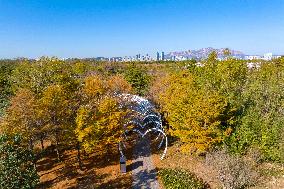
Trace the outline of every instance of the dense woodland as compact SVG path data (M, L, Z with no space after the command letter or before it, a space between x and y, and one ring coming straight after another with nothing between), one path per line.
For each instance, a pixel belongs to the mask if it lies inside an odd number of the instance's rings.
M168 135L174 142L179 143L184 156L192 155L211 158L207 154L222 156L225 160L228 156L245 157L249 154L258 162L268 162L283 164L284 160L284 58L275 59L270 61L256 61L261 67L247 68L247 61L232 59L228 53L226 60L217 60L216 54L212 53L208 58L198 63L194 60L179 62L97 62L77 59L63 61L56 58L42 57L39 61L19 60L0 60L0 188L35 188L39 181L35 167L38 159L45 155L43 141L47 140L51 141L51 146L59 161L64 150L72 148L77 150L77 158L81 167L81 153L91 153L95 150L101 149L102 155L115 146L120 139L123 125L128 118L127 109L123 106L118 94L127 93L143 96L152 101L163 116L164 125ZM36 143L41 144L41 149L34 148ZM242 187L250 183L242 183L236 187ZM225 182L224 187L233 188Z

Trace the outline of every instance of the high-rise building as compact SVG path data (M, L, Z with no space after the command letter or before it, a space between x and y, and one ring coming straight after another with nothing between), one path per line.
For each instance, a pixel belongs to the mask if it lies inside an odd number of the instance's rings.
M163 51L161 54L161 60L164 61L165 59L165 55Z
M160 59L160 55L158 51L157 53L156 60L159 61Z

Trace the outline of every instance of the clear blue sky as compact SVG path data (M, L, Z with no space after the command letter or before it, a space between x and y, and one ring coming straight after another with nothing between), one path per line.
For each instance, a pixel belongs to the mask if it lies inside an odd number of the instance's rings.
M278 54L284 54L284 0L0 0L0 58L31 57L47 56L70 57L121 56L139 53L153 53L157 51L163 51L167 52L179 50L196 49L204 47L227 47L242 51L248 54L261 54L267 52L272 52Z

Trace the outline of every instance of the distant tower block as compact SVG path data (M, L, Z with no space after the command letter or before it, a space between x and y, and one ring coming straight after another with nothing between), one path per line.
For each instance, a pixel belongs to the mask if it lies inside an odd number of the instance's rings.
M156 60L159 61L160 59L160 55L158 51L157 53Z
M164 61L165 59L165 53L163 51L161 54L161 60Z

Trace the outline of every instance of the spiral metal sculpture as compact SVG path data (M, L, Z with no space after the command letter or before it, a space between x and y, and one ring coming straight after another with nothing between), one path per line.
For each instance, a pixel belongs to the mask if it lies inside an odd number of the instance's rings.
M122 137L123 141L119 142L119 150L122 157L125 157L123 153L123 150L127 148L124 142L127 138L129 134L131 131L136 133L142 138L149 134L150 133L157 135L156 140L155 138L156 141L160 140L158 147L159 150L162 147L163 143L165 147L162 154L160 158L161 160L165 157L167 150L168 140L167 142L167 137L164 131L160 114L156 111L154 107L148 100L143 98L136 95L124 94L123 94L119 96L122 98L123 102L128 102L128 108L132 111L134 116L131 117L130 121L127 122L124 126L124 131ZM135 126L130 130L128 130L128 125L130 125Z

